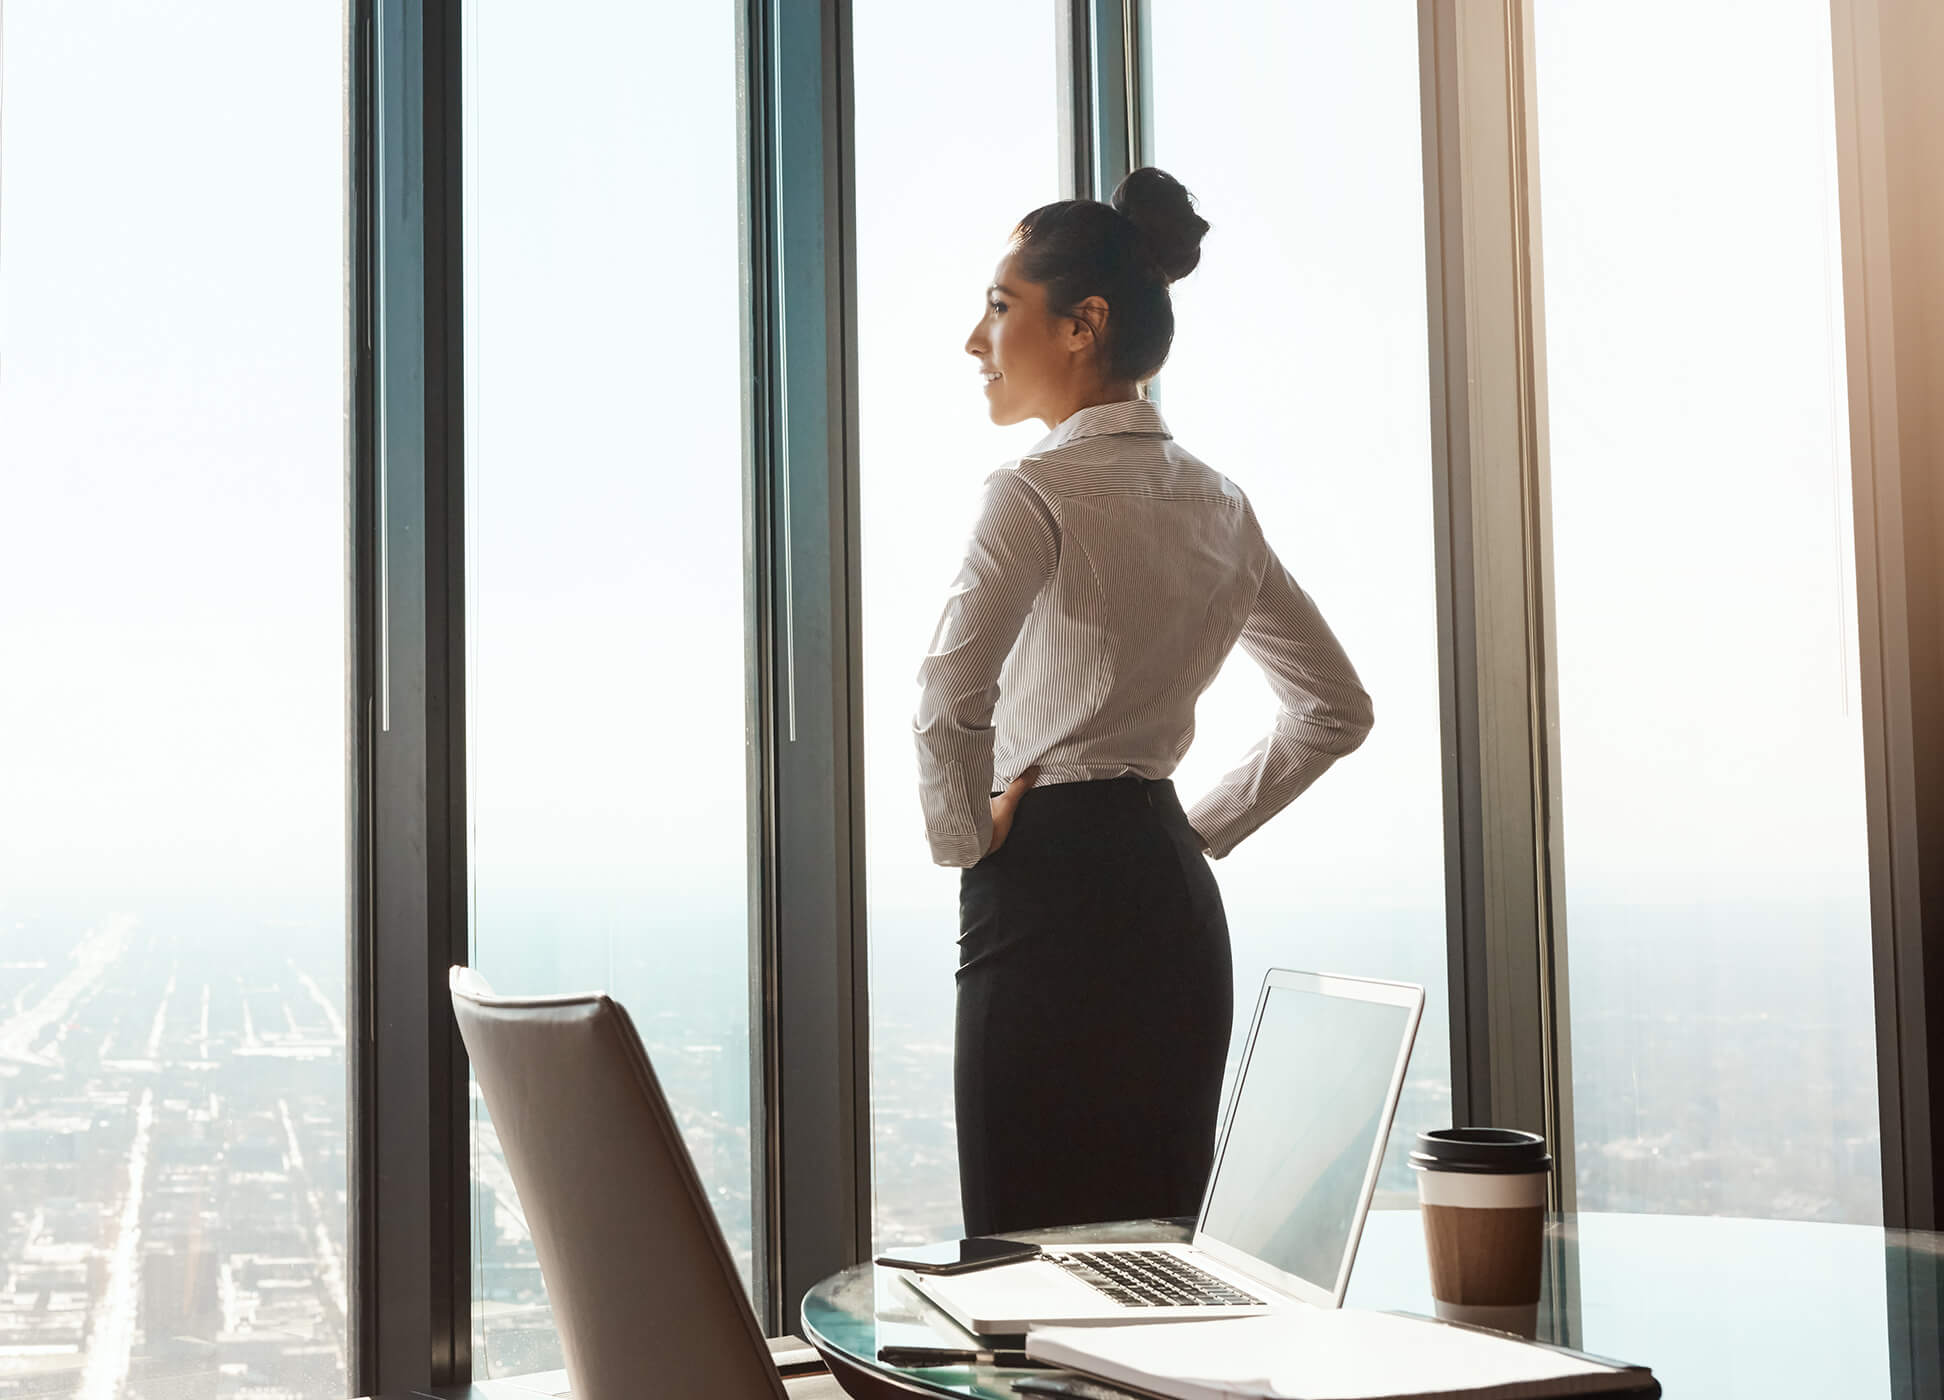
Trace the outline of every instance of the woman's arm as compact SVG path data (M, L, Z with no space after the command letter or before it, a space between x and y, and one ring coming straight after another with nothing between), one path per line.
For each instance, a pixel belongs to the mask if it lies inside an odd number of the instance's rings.
M970 867L986 854L992 837L991 791L994 735L992 727L1000 671L1041 589L1051 577L1058 560L1058 526L1044 499L1012 469L1003 469L989 477L966 554L918 677L922 693L914 723L921 798L933 860L942 866Z
M1280 703L1274 727L1187 815L1209 855L1220 858L1309 787L1336 759L1358 748L1373 724L1372 704L1348 659L1319 611L1271 551L1257 596L1238 641L1263 668Z

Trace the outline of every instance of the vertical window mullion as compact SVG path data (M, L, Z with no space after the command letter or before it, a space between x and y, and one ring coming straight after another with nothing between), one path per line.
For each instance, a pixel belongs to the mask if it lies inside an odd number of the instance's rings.
M1082 0L1088 12L1087 25L1091 66L1092 177L1091 198L1106 200L1138 160L1138 76L1133 65L1139 54L1135 44L1136 0Z
M1454 1111L1463 1120L1544 1131L1555 1144L1556 1180L1568 1191L1567 1081L1554 1058L1566 1048L1557 1019L1563 978L1553 912L1551 827L1557 787L1549 760L1544 398L1537 217L1525 5L1519 0L1456 8L1428 0L1420 6L1433 415L1446 743L1447 876L1450 889Z
M751 403L753 560L759 661L753 832L758 838L753 960L765 1048L757 1055L765 1141L760 1160L768 1325L793 1329L801 1295L825 1276L866 1256L870 1231L868 993L863 906L863 817L857 628L854 240L846 0L801 4L756 0L746 18L749 51L764 67L751 75L747 116L753 274L746 323L757 329Z
M1094 183L1093 94L1091 21L1093 0L1058 0L1056 11L1056 70L1061 87L1059 125L1062 200L1089 196Z
M375 1393L465 1381L470 1364L464 1063L446 1002L446 968L465 959L462 606L458 207L458 31L456 3L409 5L379 0L360 12L358 121L369 134L353 167L356 207L365 212L358 249L362 346L369 346L354 430L356 609L352 647L358 751L353 757L353 985L359 990L351 1078L358 1100L353 1120L354 1245L350 1289L354 1321L354 1392Z
M1539 1131L1553 1147L1553 1208L1573 1210L1573 1145L1556 734L1543 322L1530 0L1461 5L1419 0L1433 462L1442 702L1451 1055L1454 1121ZM1579 1334L1571 1254L1554 1252L1553 1335L1570 1340Z

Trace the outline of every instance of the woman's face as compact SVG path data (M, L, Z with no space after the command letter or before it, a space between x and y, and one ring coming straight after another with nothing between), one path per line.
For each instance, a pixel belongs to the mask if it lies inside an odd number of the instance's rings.
M1009 252L998 266L992 286L987 289L985 311L964 347L977 360L992 422L1005 426L1038 417L1052 426L1063 416L1077 386L1092 373L1092 336L1080 319L1049 315L1044 286L1026 280L1018 269L1016 255Z

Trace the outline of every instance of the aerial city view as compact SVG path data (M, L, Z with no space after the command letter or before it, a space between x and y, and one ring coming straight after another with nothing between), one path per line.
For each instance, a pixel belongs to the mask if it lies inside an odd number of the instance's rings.
M346 1394L346 1123L341 931L266 921L253 937L211 934L213 914L163 916L106 915L63 927L57 915L10 921L0 934L0 1397L333 1399ZM1580 1208L1864 1221L1878 1218L1875 1114L1835 1081L1833 1045L1869 1035L1867 1009L1839 998L1809 910L1768 924L1791 934L1796 954L1746 991L1760 1005L1807 1008L1794 1022L1729 1001L1731 951L1685 968L1647 940L1637 964L1579 970L1627 986L1575 1022ZM879 1245L946 1236L959 1228L951 1096L950 992L886 957L874 1020L874 1184ZM636 1019L744 1275L751 1260L746 1012L716 996L634 997ZM490 1122L475 1098L474 1311L476 1374L517 1374L561 1365L530 1234ZM1449 1120L1443 1020L1434 1006L1412 1062L1376 1205L1409 1205L1413 1186L1400 1158L1411 1131ZM709 983L730 987L745 955L731 946ZM620 982L648 961L645 950L616 958ZM1698 1074L1733 1092L1696 1092Z
M110 914L78 930L25 921L0 929L0 1396L177 1397L344 1395L346 1371L346 1119L341 933L270 927L256 937L212 938L196 929Z

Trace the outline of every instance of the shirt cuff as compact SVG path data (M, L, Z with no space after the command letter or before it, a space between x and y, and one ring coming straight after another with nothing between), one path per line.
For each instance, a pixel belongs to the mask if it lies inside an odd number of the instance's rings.
M990 799L969 789L963 763L950 759L936 778L922 786L921 794L925 808L927 836L934 864L961 869L976 864L984 855L991 842Z
M934 865L951 868L969 868L978 863L985 853L972 838L961 836L944 836L936 834L928 834Z
M1263 822L1250 820L1254 815L1253 809L1246 809L1224 822L1218 814L1220 793L1210 796L1185 813L1191 828L1200 838L1202 852L1212 859L1222 859Z

